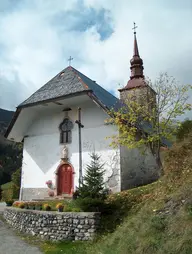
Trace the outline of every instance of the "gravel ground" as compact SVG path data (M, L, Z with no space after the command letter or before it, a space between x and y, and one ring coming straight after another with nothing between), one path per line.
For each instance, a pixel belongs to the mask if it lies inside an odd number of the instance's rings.
M0 254L42 254L42 252L37 248L39 247L29 245L29 244L22 240L19 236L15 235L15 234L9 226L0 219ZM0 208L2 208L2 206L0 203Z

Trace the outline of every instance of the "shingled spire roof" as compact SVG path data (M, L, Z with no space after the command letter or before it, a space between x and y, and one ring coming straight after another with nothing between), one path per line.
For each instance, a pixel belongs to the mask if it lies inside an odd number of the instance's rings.
M136 32L134 32L134 44L133 53L133 57L136 56L141 57L139 55L138 44L137 43Z
M146 86L145 79L144 81L143 68L144 70L143 64L143 60L140 58L138 46L136 34L135 30L134 32L134 41L133 56L131 60L130 59L131 68L130 66L131 72L131 74L130 79L127 84L124 88L119 90L120 91L132 89L137 87L141 87Z

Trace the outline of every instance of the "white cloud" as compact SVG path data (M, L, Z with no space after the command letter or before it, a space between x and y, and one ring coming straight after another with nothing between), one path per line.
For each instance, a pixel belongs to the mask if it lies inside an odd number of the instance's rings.
M191 51L192 38L189 32L192 24L192 17L190 7L191 2L187 0L181 6L179 1L159 1L132 1L122 0L118 1L114 0L84 0L84 6L77 0L56 1L50 0L38 0L32 1L26 0L21 2L14 10L6 12L0 17L0 40L0 44L3 48L3 52L0 56L0 67L4 82L0 84L1 88L6 86L6 89L13 98L12 103L5 99L0 101L0 107L11 108L19 103L42 85L63 68L67 67L67 59L71 54L74 59L72 65L96 81L107 89L117 91L118 84L125 85L130 75L129 62L132 55L133 41L132 26L134 20L138 25L138 39L140 54L144 61L145 75L155 78L160 71L167 71L183 82L191 82L192 76L189 66L192 66L192 49ZM112 35L105 40L101 40L101 36L98 32L96 24L84 30L70 29L73 25L72 22L78 23L78 13L81 14L90 8L98 12L105 8L108 11L105 18L114 31ZM16 89L21 96L15 97L14 92ZM75 12L75 18L70 18L71 12ZM90 16L87 24L92 21ZM2 95L7 98L7 92ZM19 80L19 88L17 85Z

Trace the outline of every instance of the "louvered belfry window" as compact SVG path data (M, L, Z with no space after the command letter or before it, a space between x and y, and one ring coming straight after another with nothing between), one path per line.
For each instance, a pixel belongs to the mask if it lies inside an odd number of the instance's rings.
M62 123L61 123L59 127L60 131L60 143L63 144L71 143L72 141L72 131L73 125L72 121L71 121L67 118L65 118Z

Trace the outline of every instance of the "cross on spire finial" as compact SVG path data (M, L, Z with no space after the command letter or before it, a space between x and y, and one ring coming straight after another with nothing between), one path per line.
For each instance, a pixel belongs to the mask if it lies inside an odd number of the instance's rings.
M134 34L136 34L136 28L139 28L137 27L135 22L133 22L134 26L132 29L133 31L134 29Z
M71 61L74 59L70 56L68 60L69 64L70 67L71 65Z

